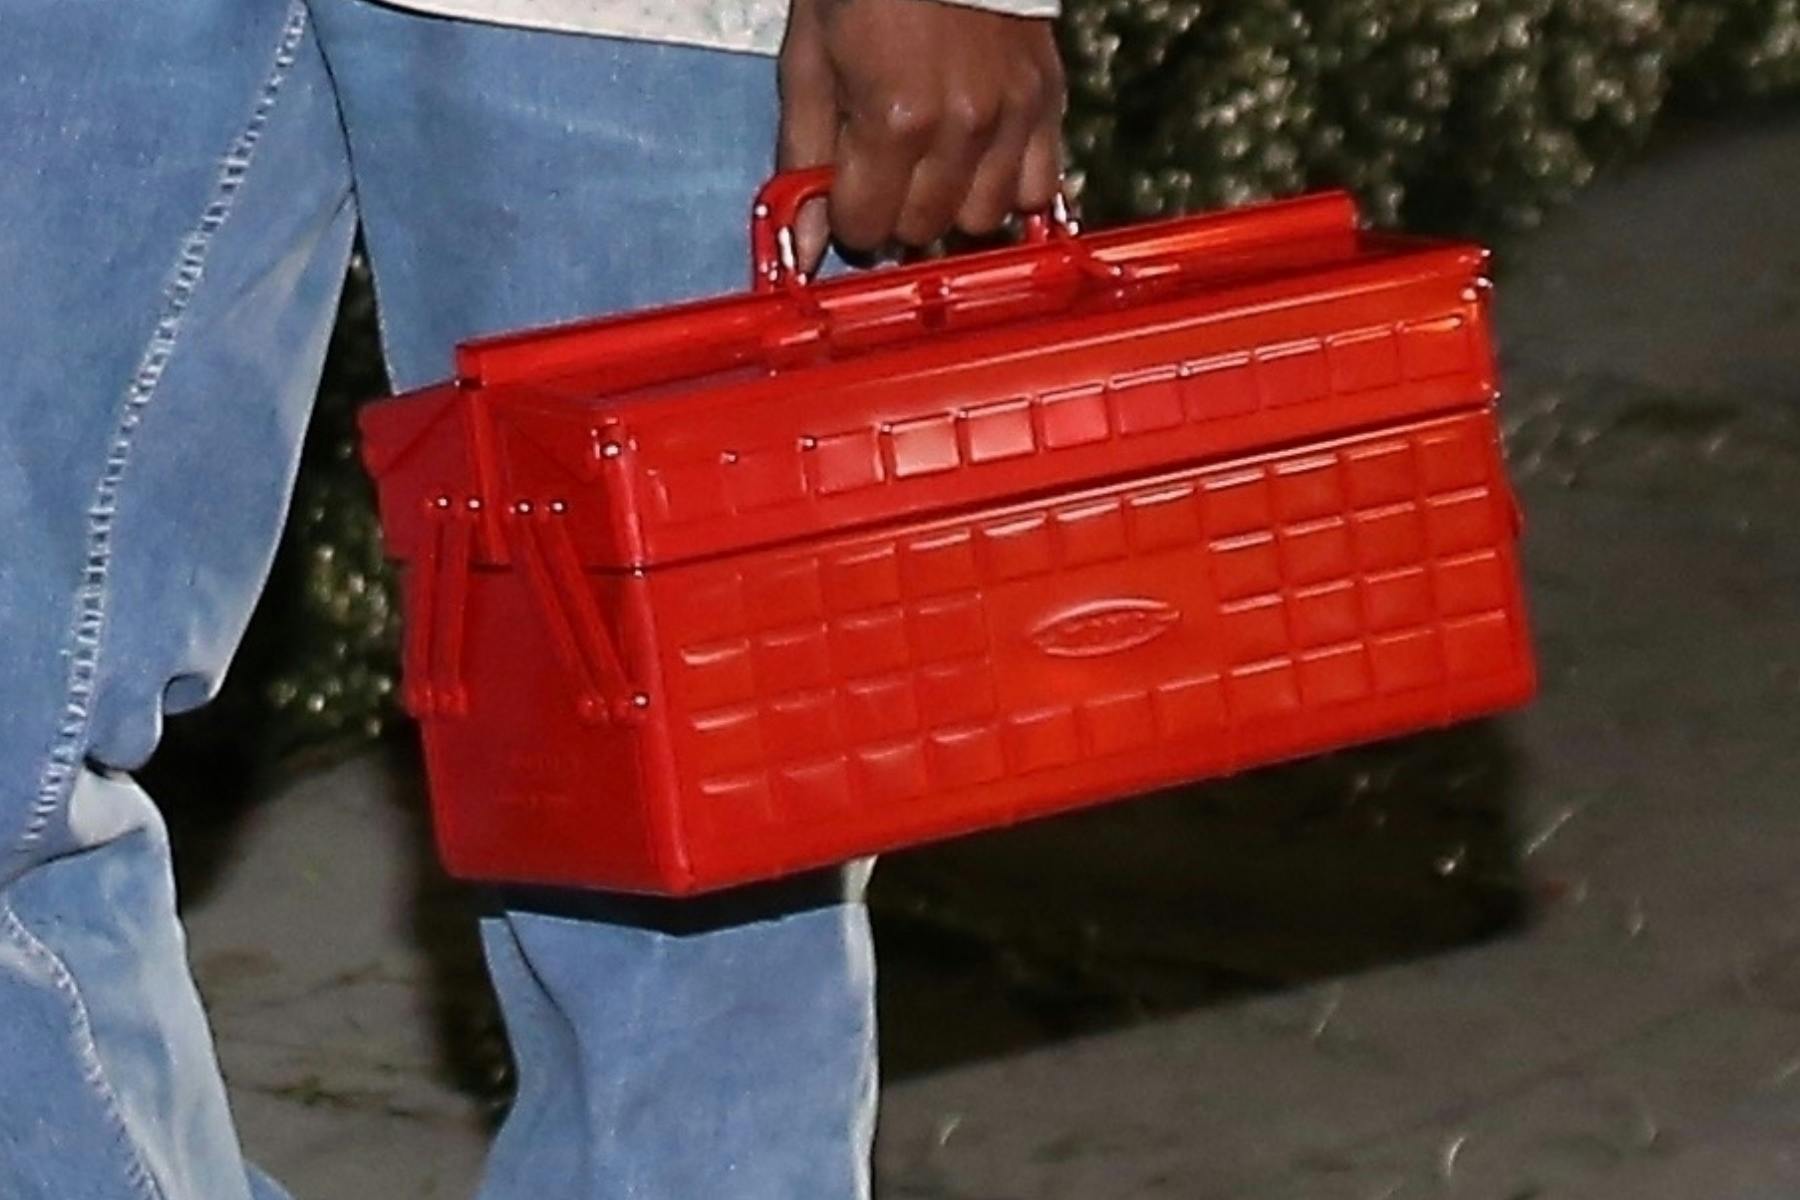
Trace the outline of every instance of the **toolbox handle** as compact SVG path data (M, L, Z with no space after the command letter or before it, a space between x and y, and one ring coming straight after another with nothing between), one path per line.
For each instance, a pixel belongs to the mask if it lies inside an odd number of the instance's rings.
M753 203L751 224L752 290L765 293L806 284L807 274L799 269L794 229L802 209L809 203L827 197L835 181L835 168L829 164L777 173L761 187ZM1025 239L1028 243L1046 243L1054 237L1066 239L1073 245L1080 226L1072 217L1065 197L1059 192L1047 211L1022 214Z
M800 207L830 191L829 167L776 175L760 192L750 226L755 277L752 296L732 295L645 313L618 315L473 339L456 347L456 372L459 385L469 390L606 369L622 389L633 380L661 378L653 364L693 360L696 346L712 348L712 365L761 361L772 324L793 320L791 312L774 313L766 303L769 293L785 290L799 301L800 312L812 316L833 304L804 286L797 273L783 274L780 229L790 230ZM1076 236L1077 228L1064 212L1030 215L1025 218L1026 243L1055 244L1056 269L1065 268L1103 283L1126 283L1168 260L1280 240L1353 234L1357 227L1355 203L1347 193L1334 191L1242 209ZM1036 254L1016 250L990 253L1030 258ZM954 257L944 270L957 270Z

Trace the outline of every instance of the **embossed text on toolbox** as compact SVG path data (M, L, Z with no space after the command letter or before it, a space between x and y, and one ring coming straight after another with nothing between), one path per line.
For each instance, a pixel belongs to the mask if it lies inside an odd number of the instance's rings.
M1133 650L1153 641L1181 622L1181 612L1173 605L1156 599L1139 597L1098 600L1058 611L1037 624L1029 633L1030 640L1044 653L1054 657L1075 658L1101 657Z

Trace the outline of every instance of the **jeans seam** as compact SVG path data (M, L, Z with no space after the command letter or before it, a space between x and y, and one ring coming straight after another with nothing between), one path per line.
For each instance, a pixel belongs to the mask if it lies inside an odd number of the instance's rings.
M113 534L123 480L144 419L172 357L186 315L201 279L212 242L231 214L282 85L298 57L309 20L305 0L290 0L270 68L259 88L249 116L224 155L209 202L181 244L160 315L118 411L87 515L86 553L67 641L69 666L61 716L24 829L14 842L13 854L22 854L42 837L54 814L64 806L85 754L108 607Z
M166 1194L154 1178L132 1138L119 1098L108 1077L99 1053L89 1013L73 975L66 963L23 923L9 901L0 896L0 923L10 939L28 955L42 961L50 972L54 986L67 999L84 1081L99 1100L127 1157L127 1180L138 1200L165 1200Z

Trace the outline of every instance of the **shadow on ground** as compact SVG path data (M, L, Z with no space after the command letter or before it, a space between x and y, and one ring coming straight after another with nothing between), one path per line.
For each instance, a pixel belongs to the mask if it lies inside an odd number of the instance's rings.
M1513 763L1499 726L1480 724L1147 797L1126 804L892 856L877 869L872 897L880 953L884 1072L896 1078L1195 1009L1228 998L1397 962L1490 937L1519 923L1528 909L1506 814Z

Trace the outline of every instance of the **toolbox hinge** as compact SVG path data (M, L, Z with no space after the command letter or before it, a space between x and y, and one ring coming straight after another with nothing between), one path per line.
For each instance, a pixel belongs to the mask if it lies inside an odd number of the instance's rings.
M566 526L567 505L560 501L537 503L522 499L513 505L506 521L516 569L521 571L538 604L550 640L575 692L577 711L585 722L631 723L641 718L650 698L628 680L620 651L597 605Z
M574 690L574 703L583 721L629 723L640 719L649 697L629 683L618 648L595 602L563 519L567 509L559 501L541 505L520 500L496 522L479 497L458 501L440 495L429 502L425 536L406 582L411 591L402 656L403 698L407 711L418 719L466 716L470 706L463 665L474 543L481 529L497 523L505 532L513 563L531 592L555 652Z
M416 560L406 579L412 595L402 655L403 700L408 711L418 718L467 714L468 702L462 664L472 544L482 505L476 498L458 505L446 494L428 500L424 537Z

